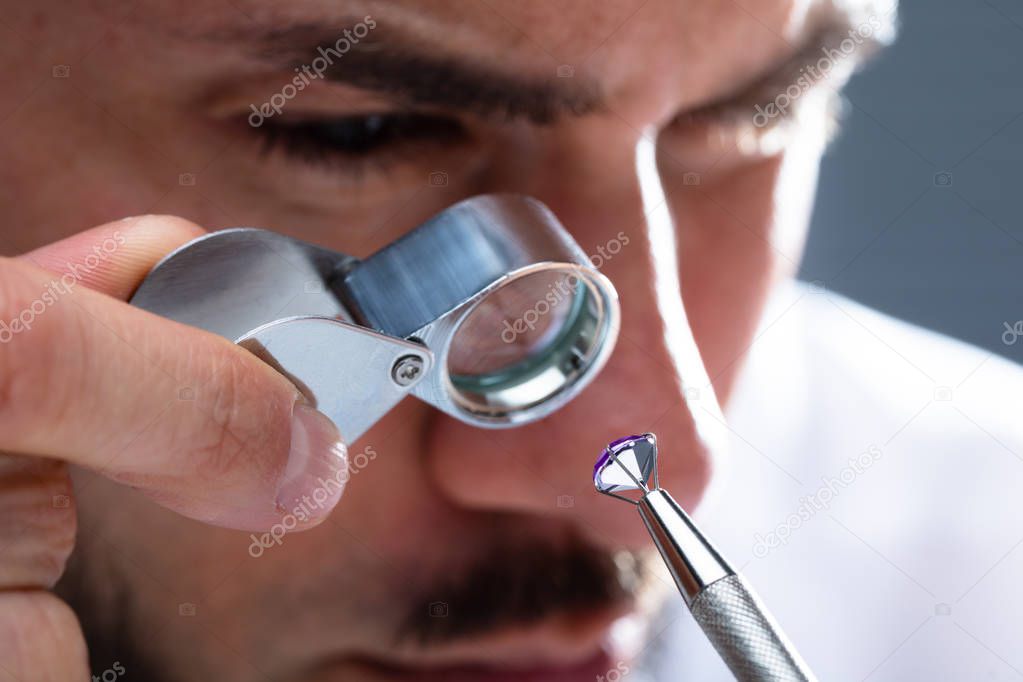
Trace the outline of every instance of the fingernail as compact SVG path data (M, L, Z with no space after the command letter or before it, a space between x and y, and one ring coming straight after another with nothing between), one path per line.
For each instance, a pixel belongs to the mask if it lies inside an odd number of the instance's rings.
M347 450L335 425L323 414L304 402L296 402L293 412L290 451L287 466L279 484L276 500L278 511L284 514L293 513L301 523L307 518L311 520L324 518L340 499L348 479L348 467Z

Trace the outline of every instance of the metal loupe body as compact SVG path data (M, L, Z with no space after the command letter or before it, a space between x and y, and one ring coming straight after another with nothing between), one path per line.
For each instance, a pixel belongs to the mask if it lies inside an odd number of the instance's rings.
M457 203L363 260L264 230L241 228L215 232L183 246L162 260L140 285L131 302L154 313L219 334L242 345L290 378L314 405L332 419L350 444L409 393L469 424L495 429L538 420L561 407L581 391L604 365L616 341L620 322L617 293L546 207L531 198L513 195L484 195Z

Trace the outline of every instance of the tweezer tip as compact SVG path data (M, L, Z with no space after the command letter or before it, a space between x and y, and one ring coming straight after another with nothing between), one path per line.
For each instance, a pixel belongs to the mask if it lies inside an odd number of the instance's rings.
M630 468L621 463L618 457L618 451L627 449L623 446L642 440L649 440L654 449L653 456L654 468L653 472L655 487L657 487L656 456L656 436L650 432L639 435L633 435L617 439L608 444L603 450L594 467L594 483L596 490L602 494L628 502L635 506L651 492L646 482L633 473ZM626 473L635 486L634 490L640 493L639 498L635 499L618 494L602 486L601 474L610 462Z

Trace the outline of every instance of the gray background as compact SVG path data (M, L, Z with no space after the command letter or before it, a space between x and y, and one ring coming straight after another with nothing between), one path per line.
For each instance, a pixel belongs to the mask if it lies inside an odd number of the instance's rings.
M903 0L899 41L849 83L843 129L825 159L801 279L812 281L895 316L950 334L1023 363L1023 336L1014 346L1003 343L1004 324L1023 320L1023 228L1019 214L1023 197L1023 2L1019 0ZM952 184L944 184L935 176L946 172Z

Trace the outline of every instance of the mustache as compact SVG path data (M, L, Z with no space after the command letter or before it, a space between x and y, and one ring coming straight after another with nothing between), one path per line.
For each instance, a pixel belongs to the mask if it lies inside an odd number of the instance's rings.
M398 631L398 643L414 642L420 645L435 645L495 632L507 628L526 626L544 621L556 615L598 610L631 603L649 574L646 563L641 554L623 551L612 554L598 549L574 536L568 543L523 541L495 546L468 568L419 593Z

